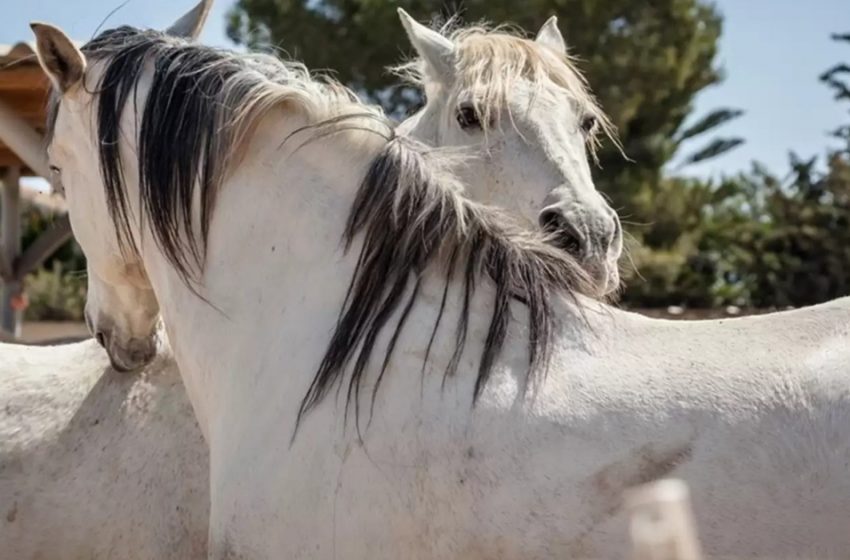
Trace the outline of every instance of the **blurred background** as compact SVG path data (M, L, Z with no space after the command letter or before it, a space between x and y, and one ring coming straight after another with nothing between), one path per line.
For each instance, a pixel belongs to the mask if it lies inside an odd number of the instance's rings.
M417 109L421 96L386 72L386 68L412 53L394 10L400 5L421 21L438 23L457 13L464 24L483 20L513 23L533 34L550 15L558 15L560 28L599 100L617 127L628 161L611 145L604 146L595 173L596 184L618 210L630 238L621 305L653 314L698 317L758 312L812 304L850 294L850 7L845 0L550 0L412 1L350 0L218 0L201 41L237 49L277 49L305 62L311 69L328 71L399 120ZM125 23L162 28L186 10L191 1L132 0L121 6L110 0L46 0L34 5L5 6L0 29L0 44L30 40L27 21L42 20L57 23L78 41L86 41L107 16L106 28ZM70 242L25 278L26 320L81 320L85 294L84 257ZM56 218L50 203L24 200L23 246L33 242Z

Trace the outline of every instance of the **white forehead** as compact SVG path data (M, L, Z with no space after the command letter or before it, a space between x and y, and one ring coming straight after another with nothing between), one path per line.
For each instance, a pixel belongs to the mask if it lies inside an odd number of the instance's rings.
M591 114L607 126L607 121L588 88L585 80L574 63L565 52L558 52L537 42L499 31L491 31L475 28L467 28L452 34L450 38L455 46L453 76L443 76L439 81L428 75L427 65L420 62L421 76L426 87L442 87L447 103L471 102L487 111L510 111L517 114L536 115L552 113L563 119L572 114L578 117Z
M509 87L505 88L504 93L495 95L485 86L479 86L469 89L458 89L452 92L449 100L462 103L469 102L483 106L487 104L494 110L506 110L517 116L525 115L566 114L584 114L588 109L583 104L572 92L544 77L536 82L524 77L520 77L511 80Z

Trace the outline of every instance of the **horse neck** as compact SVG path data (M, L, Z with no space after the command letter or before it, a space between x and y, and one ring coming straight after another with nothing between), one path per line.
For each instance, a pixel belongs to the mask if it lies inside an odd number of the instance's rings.
M210 438L215 439L218 411L245 397L244 387L255 387L251 376L263 376L266 370L275 371L270 383L287 385L277 392L285 395L303 394L318 360L318 349L309 353L315 364L288 362L283 357L290 347L310 348L326 341L322 337L332 329L354 267L357 248L351 249L355 257L341 255L343 228L358 185L367 166L384 142L377 135L361 134L356 143L346 131L304 144L305 135L288 136L308 122L290 108L270 110L252 135L241 160L220 189L210 230L202 282L198 288L184 282L159 250L143 251L143 258L160 305L168 336L196 413ZM145 240L144 247L157 247L151 240Z

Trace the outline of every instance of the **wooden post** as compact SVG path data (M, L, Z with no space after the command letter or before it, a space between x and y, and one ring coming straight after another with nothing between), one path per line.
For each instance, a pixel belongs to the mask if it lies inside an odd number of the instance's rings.
M666 479L650 483L628 491L625 499L630 518L630 531L633 549L632 560L700 560L701 556L690 500L688 487L683 481L676 479Z
M2 257L10 268L14 268L15 263L21 252L20 201L20 167L8 167L3 176L2 203L2 218L0 218L0 228L2 228ZM20 294L22 289L22 281L10 278L3 284L2 299L0 306L0 328L17 339L20 335L22 316L22 311L13 309L11 300Z

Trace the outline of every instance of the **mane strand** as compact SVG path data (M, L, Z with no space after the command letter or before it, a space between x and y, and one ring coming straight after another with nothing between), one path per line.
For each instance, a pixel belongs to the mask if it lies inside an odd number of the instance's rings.
M119 145L121 119L132 92L138 127L137 140L141 213L138 217L140 226L149 220L155 242L188 285L200 283L210 226L219 187L238 158L247 138L261 115L268 109L287 100L297 100L308 112L331 113L333 107L358 108L360 116L382 118L374 108L352 103L353 94L337 82L315 80L299 63L287 63L259 53L239 54L196 44L155 31L124 26L101 33L81 49L91 63L104 67L93 94L98 94L97 121L99 159L109 211L117 232L122 251L138 252L126 193L122 157ZM148 71L151 79L143 108L138 106L139 79ZM322 132L334 127L332 119L349 120L358 116L347 113L332 115ZM50 133L56 118L52 116L49 125Z
M484 273L495 287L491 318L476 377L473 405L481 395L504 345L510 321L510 301L517 300L529 309L529 376L546 369L550 353L553 319L551 297L556 293L593 293L582 269L569 255L545 243L545 238L518 228L502 214L465 199L430 156L431 152L409 139L397 137L390 141L371 163L359 187L345 229L344 242L347 249L358 235L364 240L344 303L324 356L298 411L298 423L348 374L345 416L353 403L359 433L360 389L379 335L396 312L400 311L372 391L372 407L403 327L418 298L422 277L428 269L439 270L445 279L443 296L423 363L423 373L444 312L455 265L462 263L461 291L462 301L454 331L454 348L443 378L455 375L467 341L472 299L482 283L478 279Z

